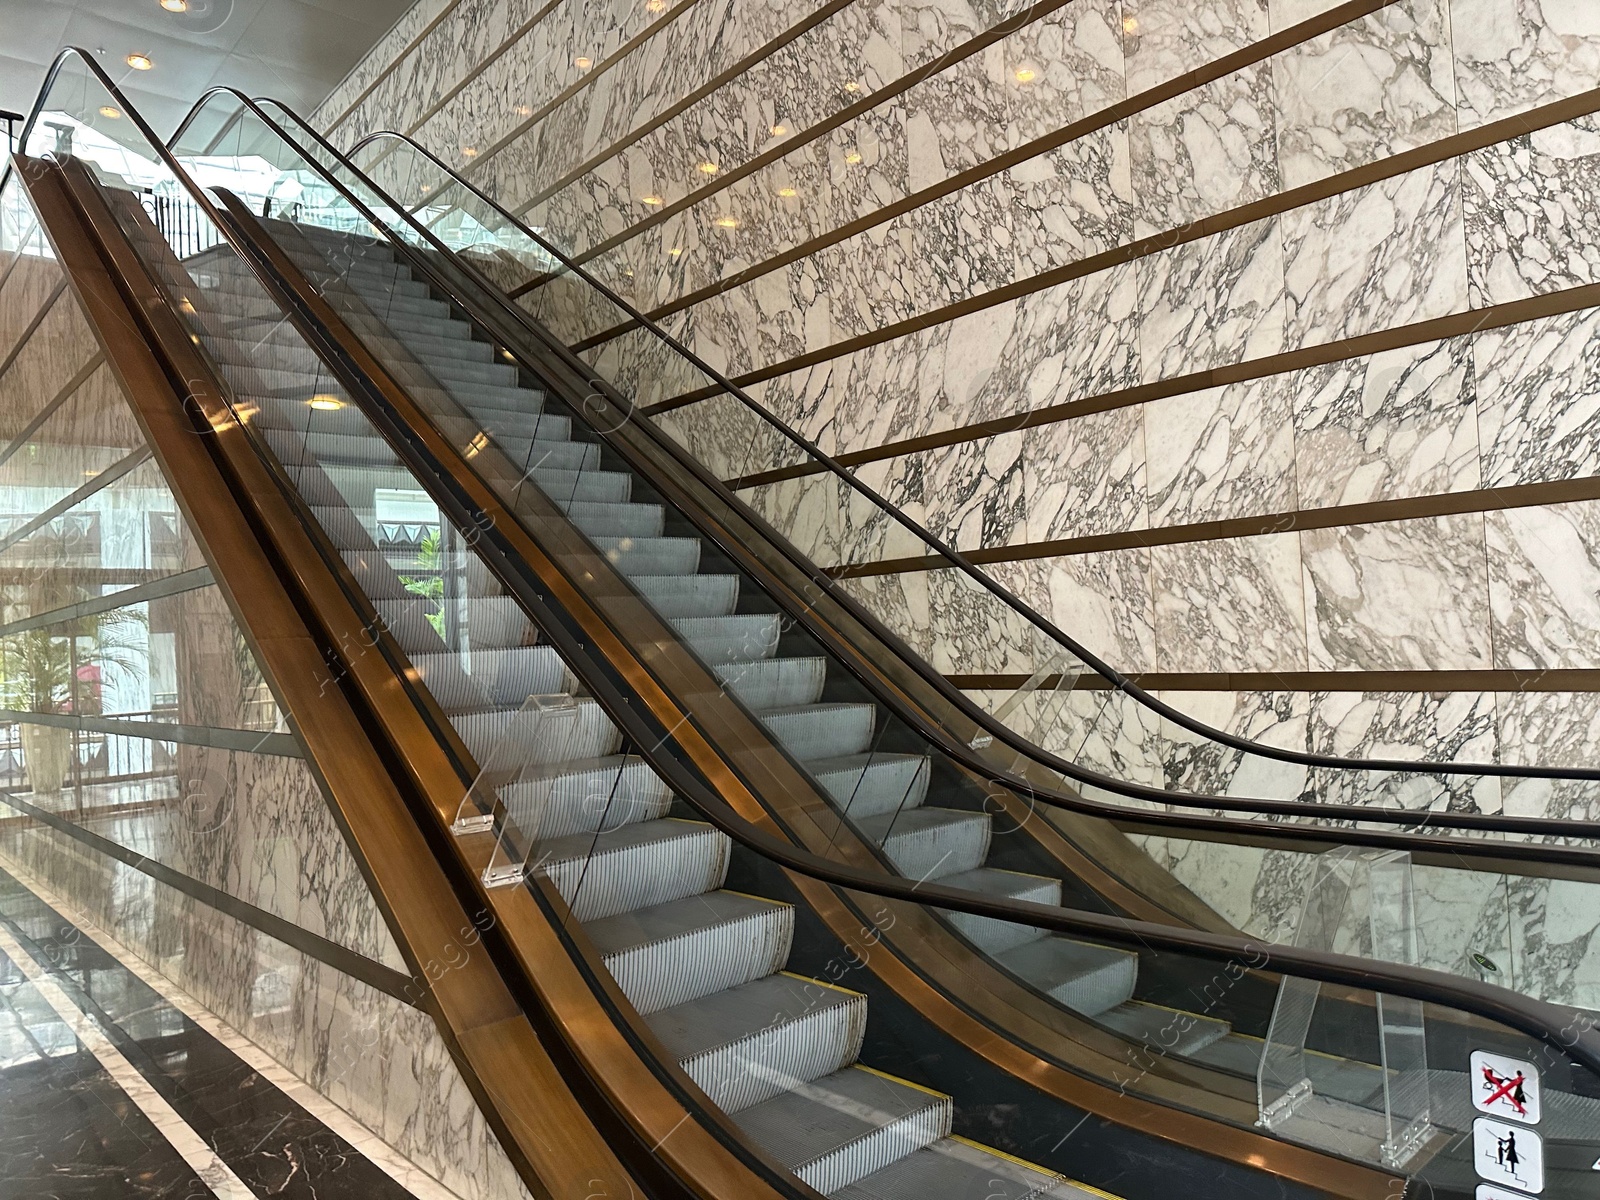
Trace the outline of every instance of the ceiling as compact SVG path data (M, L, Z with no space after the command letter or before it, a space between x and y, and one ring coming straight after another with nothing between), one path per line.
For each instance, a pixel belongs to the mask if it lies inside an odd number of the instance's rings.
M197 97L212 85L229 84L253 95L270 95L308 113L411 5L412 0L188 0L188 12L168 13L157 0L0 0L0 109L28 113L49 65L61 46L76 45L97 53L98 61L160 135L169 135ZM133 51L150 56L155 66L147 71L132 70L124 60Z

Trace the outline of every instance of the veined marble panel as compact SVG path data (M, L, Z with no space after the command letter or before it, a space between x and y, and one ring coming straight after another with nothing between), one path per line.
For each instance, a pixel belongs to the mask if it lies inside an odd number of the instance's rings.
M338 127L329 124L341 116L361 92L402 55L413 40L441 13L459 0L416 0L398 20L370 49L307 117L312 124L338 140Z
M1600 275L1600 237L1592 220L1600 202L1600 118L1591 116L1539 130L1471 153L1463 159L1463 194L1471 303L1474 309L1593 283Z
M1472 128L1600 85L1600 18L1588 0L1450 0L1461 128Z
M1121 121L1024 162L1004 172L1013 192L1012 226L1019 279L1123 245L1133 238L1137 207L1131 171L1127 121Z
M1270 943L1291 940L1298 919L1309 856L1294 852L1264 850L1258 847L1178 838L1130 835L1130 839L1240 933Z
M1011 144L1021 145L1124 99L1127 94L1122 26L1124 8L1120 0L1076 0L1014 32L1000 43L1006 72Z
M1155 636L1150 574L1150 550L1142 548L995 564L987 569L989 574L1088 650L1119 671L1130 673L1152 670L1155 664Z
M106 859L47 827L15 826L0 837L5 854L48 881L84 915L315 1089L356 1118L397 1151L466 1200L524 1200L529 1195L487 1125L430 1017L126 866Z
M1147 462L1151 525L1156 527L1296 509L1295 442L1289 377L1273 377L1161 399L1141 406Z
M1600 693L1517 692L1497 696L1498 734L1501 761L1511 764L1591 768L1600 758ZM1600 820L1600 781L1507 778L1503 783L1505 811L1512 814Z
M1472 340L1479 401L1483 486L1494 487L1600 474L1600 310L1583 310L1478 333Z
M1315 367L1289 376L1299 504L1308 509L1474 489L1481 486L1477 392L1471 339L1461 338L1386 351L1373 356Z
M1306 609L1301 570L1300 533L1286 533L1221 541L1155 546L1151 551L1158 670L1184 672L1303 670L1306 665Z
M1269 32L1269 6L1266 0L1123 0L1123 40L1127 61L1128 95L1140 93L1266 37Z
M1297 187L1453 135L1457 129L1454 63L1451 54L1449 0L1403 0L1272 57L1271 63L1277 123L1277 157L1284 189Z
M894 575L845 579L840 583L844 590L863 604L939 672L1032 674L1047 647L1036 629L981 586L952 568Z
M1488 585L1482 514L1463 515L1305 531L1301 534L1306 574L1309 665L1320 670L1417 670L1488 669L1492 664Z
M1306 788L1307 768L1234 748L1163 715L1159 720L1160 741L1158 749L1168 787L1202 795L1282 799L1296 799ZM1156 697L1181 713L1216 730L1281 749L1304 751L1310 702L1306 694L1293 692L1191 692L1161 691Z
M544 0L464 0L393 67L336 130L346 147L365 134L378 129L410 129L434 103L504 41L506 36L541 8ZM570 3L553 10L542 23L572 24L564 9L572 7ZM450 160L457 146L429 145Z
M1249 66L1129 117L1133 188L1138 200L1135 234L1142 237L1187 225L1202 218L1263 199L1279 191L1279 174L1274 136L1272 67L1265 63Z
M1023 457L1025 433L1005 434L865 465L853 472L861 481L943 541L962 550L1013 543L1024 538L1026 472ZM845 506L867 512L873 505L860 496L844 498ZM851 553L848 561L861 561L862 555Z
M1284 270L1285 250L1279 231L1279 218L1271 218L1146 256L1135 263L1139 282L1139 336L1142 380L1146 382L1216 366L1275 354L1284 349L1286 310Z
M1023 469L1027 500L1026 540L1030 542L1147 528L1150 520L1147 495L1146 432L1139 407L1125 407L1030 428L1024 432Z
M1486 513L1490 595L1497 668L1600 668L1600 501L1511 509Z
M1452 159L1296 209L1280 217L1288 297L1285 349L1294 349L1442 316L1467 307L1465 248L1458 164Z
M1307 750L1317 753L1352 758L1478 763L1498 761L1497 710L1493 693L1383 693L1321 692L1312 694ZM1318 768L1311 769L1307 787L1317 799L1329 803L1458 811L1500 812L1502 805L1502 781L1495 776Z

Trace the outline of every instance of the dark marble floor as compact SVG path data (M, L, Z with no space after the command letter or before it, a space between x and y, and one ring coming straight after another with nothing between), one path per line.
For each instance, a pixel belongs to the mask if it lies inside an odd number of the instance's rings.
M82 1010L95 1019L114 1046L255 1194L294 1200L339 1200L346 1197L401 1200L410 1193L177 1009L11 876L0 871L0 921ZM0 1198L157 1197L169 1200L210 1197L211 1192L64 1024L9 959L0 973Z

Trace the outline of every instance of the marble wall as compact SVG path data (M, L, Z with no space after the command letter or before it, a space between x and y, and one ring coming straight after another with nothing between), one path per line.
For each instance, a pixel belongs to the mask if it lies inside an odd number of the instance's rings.
M1600 29L1583 5L1536 0L1171 0L853 0L816 7L689 0L532 6L465 0L391 69L384 100L347 113L336 98L318 116L346 146L381 126L408 130L830 453L866 456L856 473L957 547L992 551L990 572L1119 670L1203 676L1167 700L1220 726L1309 750L1596 766L1592 692L1547 690L1531 672L1600 669L1599 293ZM847 583L946 672L1028 674L1053 650L950 572L896 571ZM918 542L833 482L812 477L749 488L752 503L823 562L857 564L921 554ZM669 400L706 382L642 335L608 333L618 318L565 278L521 298L641 401ZM1193 750L1146 710L1102 706L1067 721L1073 739L1131 777L1288 788ZM729 479L796 463L799 453L715 398L665 412L661 423ZM1475 781L1408 795L1405 802L1597 816L1585 788ZM1242 692L1228 673L1294 673L1295 686ZM1326 783L1353 802L1394 799L1401 787ZM1388 676L1365 693L1331 677L1351 671Z

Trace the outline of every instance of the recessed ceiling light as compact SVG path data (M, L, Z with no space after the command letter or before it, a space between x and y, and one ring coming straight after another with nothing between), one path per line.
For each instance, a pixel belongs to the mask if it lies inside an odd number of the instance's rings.
M667 6L667 0L647 0L645 7L648 12L657 13L664 11Z
M1036 78L1036 73L1034 69L1026 67L1015 70L1015 77L1018 82L1025 84L1030 82Z
M730 230L738 228L740 222L732 216L724 216L714 221L715 225L721 228Z
M843 86L846 92L855 93L861 91L861 85L857 82L852 80L845 83Z
M658 195L652 194L640 197L640 203L653 207L662 205L663 201L662 197Z
M479 152L475 146L467 146L462 148L462 154L467 157L475 157Z
M533 109L525 104L520 104L514 107L514 111L517 115L525 117L531 116Z
M188 0L160 0L160 4L163 9L169 12L180 13L187 11L189 6Z
M845 161L852 165L862 163L863 157L859 151L855 150L851 150L845 154Z
M1131 34L1136 33L1139 27L1139 23L1135 17L1131 16L1126 16L1123 21L1123 27L1125 32Z
M581 70L588 70L593 64L593 60L587 56L578 56L573 60L576 67Z
M778 124L771 127L771 131L772 136L779 137L786 135L788 131L787 125Z
M791 198L797 196L797 190L792 187L782 187L777 190L777 195L786 198Z
M154 64L149 55L141 52L135 52L127 55L125 59L128 66L136 70L144 71L152 69Z
M105 105L100 107L98 111L103 116L110 119L119 119L122 114L118 109L109 105Z
M310 398L307 403L312 409L320 411L334 411L343 408L343 402L337 397L327 394L317 394Z
M698 172L708 175L713 175L717 173L719 169L718 165L708 160L700 162L697 167Z
M682 247L671 247L668 252L670 256L676 257L682 254Z

